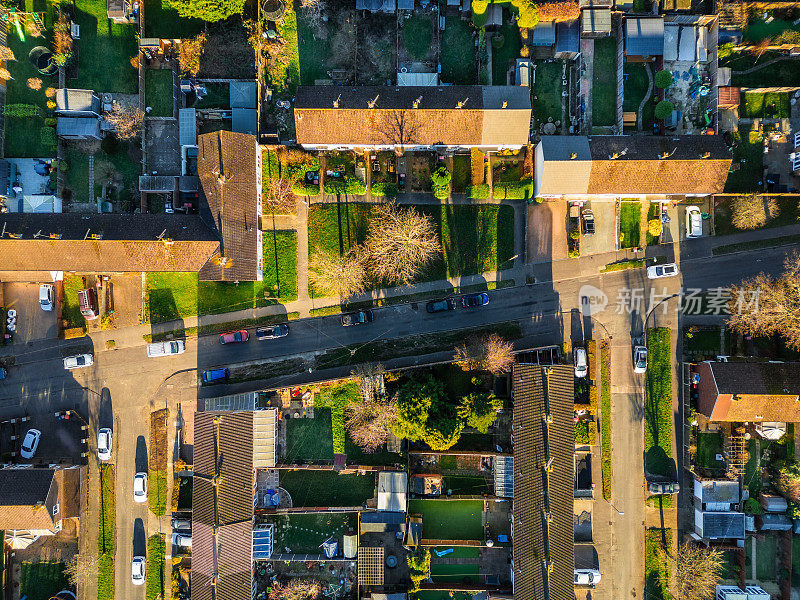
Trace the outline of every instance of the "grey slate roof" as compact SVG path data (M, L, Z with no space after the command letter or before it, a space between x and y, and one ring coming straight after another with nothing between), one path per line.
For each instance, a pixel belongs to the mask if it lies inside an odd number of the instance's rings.
M720 394L759 395L766 394L771 395L796 394L800 395L800 363L796 362L782 363L764 363L744 362L740 363L708 362Z
M257 133L257 112L255 108L232 108L232 131L245 134L254 135Z
M745 536L745 524L744 513L734 512L702 512L703 526L703 536L712 539L743 539Z
M738 482L731 480L704 480L699 481L701 490L699 500L704 503L721 503L734 504L738 503L740 499ZM694 493L697 495L697 485Z
M230 108L256 108L256 95L257 89L255 80L246 82L232 81L229 86L230 104Z
M100 122L98 117L77 117L59 116L57 119L57 135L62 137L77 138L100 138Z
M662 56L664 49L664 24L663 17L626 17L625 22L625 51L627 56Z
M30 506L35 505L39 502L44 502L50 489L55 473L55 469L35 469L0 469L0 506Z
M578 53L580 49L579 33L580 35L578 19L570 21L557 23L556 28L556 44L555 53L565 52L572 53Z
M531 44L535 46L550 46L554 44L556 40L556 32L555 23L552 21L546 21L540 22L533 28L531 35Z

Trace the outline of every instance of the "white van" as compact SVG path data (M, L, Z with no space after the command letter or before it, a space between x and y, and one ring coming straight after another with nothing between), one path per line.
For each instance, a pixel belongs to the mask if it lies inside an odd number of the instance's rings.
M185 352L185 342L182 340L172 340L174 341L169 341L153 343L148 344L146 348L147 356L150 357L157 357L181 354Z
M39 299L42 310L49 312L53 310L54 300L54 289L53 285L49 284L42 284L39 289Z

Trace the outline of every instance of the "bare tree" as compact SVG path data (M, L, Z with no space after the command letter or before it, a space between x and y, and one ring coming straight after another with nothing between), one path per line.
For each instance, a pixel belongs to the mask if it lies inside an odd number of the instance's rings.
M94 165L95 181L104 187L108 187L121 188L123 183L123 179L120 173L110 161L99 161Z
M376 279L392 284L409 283L421 272L422 268L441 254L441 247L437 239L437 233L431 217L418 213L414 208L400 208L393 204L378 206L369 224L366 245L369 255L369 267Z
M681 545L674 556L662 547L658 548L661 556L671 567L668 571L675 573L674 582L670 589L670 594L674 600L707 600L715 598L715 589L720 579L723 567L723 555L722 551L687 542Z
M181 40L178 50L178 59L179 65L182 71L194 77L199 73L200 67L200 60L204 51L207 38L205 33L202 32L193 38Z
M373 397L346 406L346 425L353 441L366 452L373 452L385 444L392 427L397 418L397 408L394 400L386 400Z
M136 106L119 103L115 103L110 111L104 113L104 118L114 127L117 137L122 140L132 139L138 137L141 133L144 120L144 112Z
M351 11L343 10L339 14L336 20L336 25L330 38L330 49L328 65L332 68L346 70L348 77L352 77L355 70L355 63L357 43L357 39L355 23L355 19Z
M382 113L378 127L381 135L385 143L395 145L397 154L402 154L404 146L416 144L419 140L420 126L420 122L414 111L406 110L389 110Z
M295 205L296 197L292 190L292 182L285 178L275 178L270 181L265 199L266 203L272 210L276 214L287 214L291 212Z
M781 335L789 347L800 349L800 254L796 250L785 259L784 272L778 277L763 273L742 282L741 286L732 286L729 306L731 315L728 322L730 327L737 333L759 337L764 336Z
M321 582L317 580L305 578L290 579L286 584L278 582L273 584L269 595L269 600L315 600L322 595L323 587Z
M338 296L345 298L361 293L366 289L367 278L363 251L362 247L355 247L340 257L316 248L309 262L309 279L317 292L330 296Z
M493 333L487 335L476 337L456 348L454 360L464 368L470 370L484 370L496 374L509 372L514 363L514 357L513 344L497 334Z
M749 230L761 227L768 221L778 216L780 212L780 208L775 198L768 196L757 194L748 194L744 195L736 196L731 203L731 220L734 227L743 230Z
M323 0L300 0L300 6L307 23L312 30L313 36L318 39L324 38L326 34L323 17L325 13L325 4Z
M69 561L64 569L64 573L72 586L77 587L79 583L91 580L96 580L98 573L98 569L99 557L85 552L83 552L76 555Z

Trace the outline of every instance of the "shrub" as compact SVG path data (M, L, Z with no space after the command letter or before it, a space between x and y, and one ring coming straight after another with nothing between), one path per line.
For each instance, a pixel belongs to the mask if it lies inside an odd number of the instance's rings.
M47 126L40 127L40 140L43 145L49 147L53 147L57 146L57 138L55 129Z
M450 190L451 174L445 166L441 166L431 174L431 179L434 197L441 200L445 199L449 196Z
M503 47L504 43L505 42L504 37L501 33L497 33L492 39L492 47L496 49L499 49Z
M73 339L77 338L82 337L86 334L86 329L83 327L78 327L76 328L68 328L63 330L63 335L64 339Z
M756 194L749 194L742 196L736 196L731 203L731 222L734 227L741 230L749 230L758 228L764 226L768 221L773 219L780 214L780 208L775 198Z
M668 118L672 113L674 109L673 103L669 101L661 101L656 105L655 110L655 118L662 120Z
M320 194L320 190L319 185L315 184L308 183L303 180L296 180L292 185L292 190L296 195L311 196L316 196Z
M58 162L58 170L64 173L68 172L70 167L69 162L63 159L62 160Z
M528 45L523 45L520 50L520 56L523 58L528 58L530 55L530 49Z
M343 193L353 195L362 195L366 193L366 185L361 181L351 176L347 175L343 177L335 179L329 179L325 181L324 188L325 192L329 194L339 194Z
M471 170L472 184L473 186L480 185L485 183L485 153L476 148L471 148Z
M654 83L655 87L659 88L664 89L668 88L672 83L673 79L672 73L668 70L662 70L657 72L654 78Z
M117 137L113 135L106 135L101 142L101 149L107 154L111 154L115 153L119 145Z
M651 219L648 223L647 227L649 235L655 238L660 237L662 230L662 224L660 219Z
M478 14L484 14L488 11L489 0L472 0L471 4L471 8L473 15Z
M527 178L517 182L499 183L494 185L494 197L500 199L515 199L519 200L526 199L531 199L533 196L533 186L532 179Z
M571 240L572 239L575 240L580 238L580 231L576 230L571 231L569 235Z
M45 118L44 121L44 125L50 127L56 127L56 119L54 118Z
M28 118L41 116L41 109L36 106L28 104L7 104L4 109L4 114L9 117L20 118Z
M275 150L269 149L264 152L262 156L263 166L263 173L271 179L278 178L280 174L279 163L277 153Z
M519 12L517 22L518 27L523 28L534 28L539 21L539 6L532 0L512 0L512 5L516 7Z
M398 187L395 183L391 182L377 182L371 185L371 192L373 196L385 197L386 196L393 197L397 195L398 191Z
M468 186L466 189L466 194L469 198L474 199L488 199L489 197L490 189L488 184L477 184L479 185Z
M479 70L478 75L478 81L480 85L490 85L489 75L488 72L488 68L484 65L482 65Z
M746 514L751 515L764 515L765 511L761 504L754 498L749 498L744 504L743 509Z
M580 257L580 253L579 250L570 250L568 253L569 258L576 258Z

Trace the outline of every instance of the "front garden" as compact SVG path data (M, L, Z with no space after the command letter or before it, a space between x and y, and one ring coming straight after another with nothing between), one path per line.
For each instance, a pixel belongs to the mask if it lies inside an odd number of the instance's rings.
M55 562L24 562L20 565L19 584L19 593L21 597L27 596L27 600L48 600L54 597L58 592L72 588L65 572L66 563L54 561Z
M635 248L639 247L641 234L641 202L636 200L622 200L619 205L620 207L620 217L619 246L621 249L628 248Z

